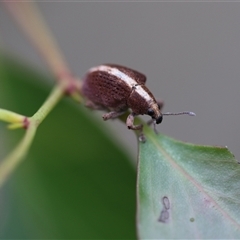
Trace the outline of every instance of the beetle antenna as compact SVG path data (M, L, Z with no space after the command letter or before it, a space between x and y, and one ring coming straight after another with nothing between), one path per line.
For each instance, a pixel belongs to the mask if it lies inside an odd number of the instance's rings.
M193 112L188 111L184 111L182 112L176 112L178 113L168 112L161 114L163 115L184 115L195 116L197 115Z

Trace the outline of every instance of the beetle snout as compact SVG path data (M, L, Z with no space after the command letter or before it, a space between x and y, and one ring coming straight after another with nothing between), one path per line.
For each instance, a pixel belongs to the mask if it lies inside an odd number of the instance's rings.
M157 118L156 119L156 124L158 124L162 122L163 118L163 116L161 115Z

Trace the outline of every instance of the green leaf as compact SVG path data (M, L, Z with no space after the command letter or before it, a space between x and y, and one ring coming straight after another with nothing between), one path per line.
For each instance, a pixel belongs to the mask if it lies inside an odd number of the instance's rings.
M44 121L39 128L35 139L28 155L1 190L0 239L33 239L37 238L58 239L94 239L135 238L135 171L129 159L111 139L106 134L108 130L102 127L100 118L91 113L87 116L83 107L69 99L63 99ZM21 64L2 58L0 64L0 107L30 116L37 110L46 98L51 90L49 85L43 83L47 78ZM24 130L8 131L5 123L0 122L0 156L3 157L13 149L24 134Z
M137 186L138 190L137 198L138 206L138 234L141 239L173 239L177 238L186 239L192 238L205 239L240 238L240 166L234 158L227 148L206 146L198 146L177 141L161 134L157 135L147 128L147 142L140 145L138 173L138 182Z

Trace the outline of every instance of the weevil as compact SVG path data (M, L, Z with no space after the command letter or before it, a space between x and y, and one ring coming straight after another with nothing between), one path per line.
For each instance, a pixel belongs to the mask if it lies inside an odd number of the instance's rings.
M145 84L147 79L145 75L137 71L121 65L113 64L105 64L91 68L88 72L87 72L83 80L82 93L86 99L85 105L93 109L106 110L110 112L103 114L103 120L113 119L118 117L125 113L129 108L131 112L127 118L126 124L129 129L142 131L143 125L134 125L134 118L138 115L148 115L152 118L151 122L158 124L162 122L163 118L163 115L178 115L182 114L195 115L191 112L169 113L161 113L163 102L156 100L154 96Z

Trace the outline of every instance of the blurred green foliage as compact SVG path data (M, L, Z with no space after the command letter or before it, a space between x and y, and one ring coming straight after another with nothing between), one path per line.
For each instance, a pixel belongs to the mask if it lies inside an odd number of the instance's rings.
M134 169L125 153L107 136L106 131L101 124L101 119L97 122L92 120L94 115L87 116L81 106L68 99L63 99L44 121L39 128L35 139L25 160L17 169L0 191L0 239L27 238L48 238L109 239L120 238L131 239L136 238L135 227L135 179L136 175ZM25 115L30 116L39 108L50 92L52 86L44 81L46 77L13 60L2 56L0 62L0 107ZM0 121L0 156L3 157L12 150L24 134L24 130L11 131L6 129L6 124Z

